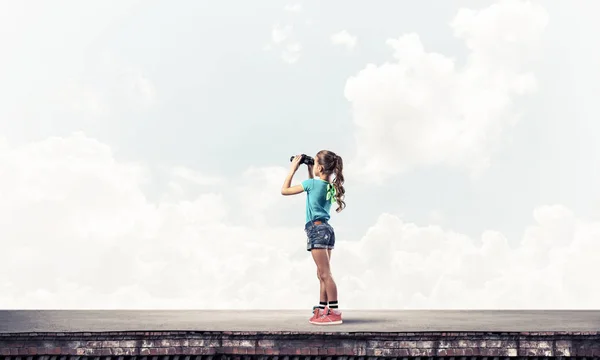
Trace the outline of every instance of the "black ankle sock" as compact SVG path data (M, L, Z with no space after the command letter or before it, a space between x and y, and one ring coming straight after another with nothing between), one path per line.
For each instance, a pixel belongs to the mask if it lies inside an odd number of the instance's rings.
M319 308L322 309L324 309L327 304L326 300L325 302L320 302Z
M338 302L337 300L335 301L330 301L329 304L329 308L333 309L337 309L338 307Z

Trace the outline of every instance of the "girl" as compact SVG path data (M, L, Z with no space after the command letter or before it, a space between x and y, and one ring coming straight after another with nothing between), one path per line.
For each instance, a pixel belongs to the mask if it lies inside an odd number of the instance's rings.
M303 192L307 192L306 203L306 218L305 231L307 235L307 251L310 251L317 267L317 275L320 282L320 305L313 307L313 316L309 319L310 323L321 325L342 324L342 313L338 310L337 293L337 288L330 269L331 252L335 243L335 235L334 230L328 222L331 205L335 202L337 206L336 213L342 211L345 206L344 198L345 190L343 186L344 178L342 173L343 167L343 162L341 157L328 150L323 150L318 152L314 159L314 165L308 165L309 178L299 185L291 186L292 179L299 166L302 156L298 155L293 159L289 173L285 180L281 191L282 195L294 195ZM335 179L330 181L333 174Z

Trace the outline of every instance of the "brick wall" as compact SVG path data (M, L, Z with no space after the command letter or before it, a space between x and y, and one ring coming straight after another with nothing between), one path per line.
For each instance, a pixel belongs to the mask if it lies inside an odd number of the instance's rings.
M67 355L76 359L109 360L111 358L122 360L131 356L146 358L150 360L190 360L191 355L209 355L211 359L216 355L233 355L239 359L263 359L300 360L316 359L329 360L335 359L350 360L373 360L380 357L400 358L419 357L469 358L476 357L508 358L523 357L600 357L600 336L599 332L491 333L350 333L329 332L319 333L271 332L208 332L175 331L167 332L31 333L0 334L0 357L21 360L41 359L46 360L60 360Z

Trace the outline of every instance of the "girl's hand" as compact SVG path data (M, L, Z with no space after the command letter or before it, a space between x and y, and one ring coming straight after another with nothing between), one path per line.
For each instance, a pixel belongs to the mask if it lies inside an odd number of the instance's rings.
M301 155L296 155L296 156L291 163L291 166L290 171L294 173L296 172L300 164L302 157Z

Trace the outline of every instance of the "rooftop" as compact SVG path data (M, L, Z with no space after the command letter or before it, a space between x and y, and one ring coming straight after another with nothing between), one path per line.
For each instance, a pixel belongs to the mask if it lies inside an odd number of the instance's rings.
M0 333L39 332L94 332L117 331L246 331L269 332L277 331L296 332L493 332L541 332L558 331L581 332L595 332L600 330L600 311L586 310L346 310L342 309L344 322L340 325L326 326L318 326L307 323L311 315L310 311L290 310L102 310L0 310Z

